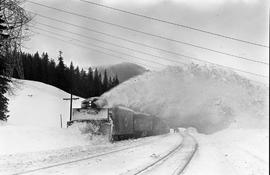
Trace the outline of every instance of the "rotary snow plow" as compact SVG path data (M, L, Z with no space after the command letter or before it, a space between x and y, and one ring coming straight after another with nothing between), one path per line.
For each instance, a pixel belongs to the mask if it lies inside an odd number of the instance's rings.
M98 97L92 97L81 102L81 108L73 108L72 120L68 122L68 126L75 122L85 122L95 126L97 128L93 134L99 134L108 135L110 141L115 141L132 138L137 138L162 134L169 133L169 128L167 124L161 119L154 116L143 113L139 113L132 110L128 108L121 106L107 107L107 104L106 100L101 99Z

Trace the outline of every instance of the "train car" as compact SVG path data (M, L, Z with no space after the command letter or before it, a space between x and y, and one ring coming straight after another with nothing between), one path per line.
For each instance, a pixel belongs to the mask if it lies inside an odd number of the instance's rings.
M164 121L158 118L154 117L153 118L153 124L152 135L158 135L168 133L170 132L170 129L166 123L164 123Z
M111 110L110 117L112 126L111 133L111 139L114 140L120 140L124 139L131 138L134 136L134 132L133 127L134 129L133 122L133 111L127 108L121 107L113 107L115 108L111 108Z
M134 132L133 130L135 139L136 138L148 136L152 135L153 125L153 117L149 115L140 113L134 113L133 116Z
M110 116L111 122L111 140L114 141L126 139L131 138L136 138L149 136L163 134L169 133L169 128L166 123L162 120L153 116L147 114L134 112L130 109L123 107L118 107L113 107L111 110Z

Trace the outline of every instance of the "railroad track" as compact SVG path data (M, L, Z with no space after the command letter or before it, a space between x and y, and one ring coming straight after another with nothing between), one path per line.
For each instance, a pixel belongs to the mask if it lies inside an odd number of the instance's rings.
M157 160L147 165L148 166L143 165L140 168L138 167L132 171L127 172L129 173L123 173L126 174L138 175L151 174L174 174L172 175L180 174L182 173L189 163L194 155L197 149L197 143L193 137L187 134L181 134L183 138L182 142L177 145L170 151ZM136 145L114 150L113 151L103 152L103 153L90 156L83 158L70 161L56 164L39 168L24 171L15 173L12 174L14 175L33 174L38 174L47 170L67 165L85 161L94 159L100 157L120 152L123 151L130 150L149 144L154 143L158 140L159 141L161 140L159 139L167 136L166 135L157 137L157 139L153 140L152 139ZM166 171L163 173L160 172L160 169L165 166L166 167L169 161L169 165L172 160L175 164L175 158L179 158L179 157L184 160L180 160L181 164L173 167L174 168L170 168L171 173Z
M185 134L181 134L183 138L183 141L179 145L164 156L152 163L147 166L140 169L135 172L130 173L128 174L141 175L146 175L163 174L167 174L178 175L182 174L194 156L198 148L198 144L196 140L190 135L186 133ZM179 160L179 164L175 164L175 162L178 162ZM168 166L171 166L169 170L168 172Z
M147 141L144 142L139 144L135 144L134 146L127 146L129 147L122 146L118 149L112 150L114 151L109 151L98 154L93 155L82 158L64 162L51 165L38 168L22 171L14 173L11 173L11 175L21 175L38 172L44 170L56 167L60 167L61 166L70 164L87 160L90 160L95 158L100 157L111 154L116 153L127 150L142 146L146 145L153 142L152 138L151 140ZM167 134L161 136L159 136L158 135L156 139L154 139L154 142L159 139L167 136Z

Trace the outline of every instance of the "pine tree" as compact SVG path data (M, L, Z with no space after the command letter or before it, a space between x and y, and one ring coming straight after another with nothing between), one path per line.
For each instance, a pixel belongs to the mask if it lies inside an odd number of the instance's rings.
M48 55L47 53L43 53L42 56L41 64L42 68L42 73L43 71L42 75L42 79L43 81L41 82L48 83L48 70L49 60Z
M117 86L119 84L119 80L117 75L116 75L113 80L113 87Z
M69 83L69 87L70 87L72 94L74 90L73 91L74 87L74 69L73 62L71 62L70 66L68 71L69 71L68 79Z
M99 74L97 69L95 69L94 74L93 89L93 96L99 96L100 92L100 83Z
M93 84L94 83L93 76L93 71L91 67L88 68L87 81L87 88L88 90L87 95L88 97L92 97L94 95L93 90L94 89Z
M57 84L56 69L56 65L55 61L51 59L49 62L48 69L48 80L50 85L56 86Z
M58 65L56 66L57 82L57 87L58 87L63 90L67 90L68 89L66 81L65 70L66 67L65 67L62 55L62 51L59 51Z
M103 92L102 93L106 92L108 90L109 86L107 72L105 69L104 73L103 82L102 81Z
M0 120L2 120L6 121L8 117L8 115L6 113L8 112L7 107L8 103L8 99L3 95L7 92L8 88L8 84L11 80L5 75L5 73L7 66L7 61L4 56L3 57L0 53Z

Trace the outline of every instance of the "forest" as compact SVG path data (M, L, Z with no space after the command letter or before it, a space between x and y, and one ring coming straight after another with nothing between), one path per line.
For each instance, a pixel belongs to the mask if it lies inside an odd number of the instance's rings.
M23 72L25 80L30 80L42 82L59 88L69 93L85 98L87 98L95 96L99 96L105 92L109 90L119 84L119 81L117 75L113 77L108 77L106 69L104 72L99 72L97 68L93 68L89 67L87 71L83 69L78 66L74 67L72 61L68 67L64 62L64 59L60 51L57 63L54 59L49 59L48 53L43 53L40 55L37 51L35 54L23 53L20 54L22 61ZM18 73L16 70L13 74L13 78L19 78Z

